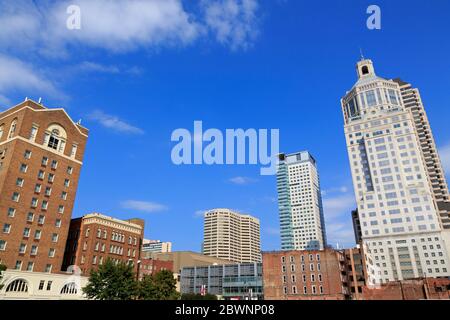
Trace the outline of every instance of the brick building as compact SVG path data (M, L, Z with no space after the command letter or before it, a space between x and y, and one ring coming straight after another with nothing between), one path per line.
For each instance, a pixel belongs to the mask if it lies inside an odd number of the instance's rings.
M135 273L137 274L144 231L144 221L140 219L120 220L96 213L92 213L71 221L70 228L65 251L63 266L63 270L74 264L80 268L83 275L89 275L91 270L95 270L109 258L116 262L120 261L133 264Z
M440 300L446 300L450 299L450 278L419 278L417 279L395 281L373 288L365 287L362 294L363 300L423 300L427 299Z
M63 109L49 109L39 103L29 100L25 101L7 110L0 113L0 262L10 269L40 272L60 272L67 236L88 134L88 130L72 120Z
M343 250L345 261L346 270L348 281L348 286L350 295L352 299L357 300L361 300L362 296L363 289L366 284L367 278L365 261L362 247L358 246L357 247Z
M173 272L174 270L174 262L170 260L168 260L164 261L164 260L153 259L149 258L151 259L141 259L139 265L139 277L141 280L144 276L149 275L153 275L163 270L168 270Z
M348 285L347 270L345 256L343 252L330 249L323 250L263 252L263 264L264 296L266 300L326 300L330 299L337 300L342 300L350 297Z

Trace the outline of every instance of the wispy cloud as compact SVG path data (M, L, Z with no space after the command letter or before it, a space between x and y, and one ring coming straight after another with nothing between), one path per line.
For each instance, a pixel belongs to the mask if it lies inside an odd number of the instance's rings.
M327 238L330 245L334 245L338 243L342 246L349 246L354 244L354 234L351 219L351 211L355 209L356 205L354 195L349 192L346 192L332 197L325 196L323 200L324 214L326 225Z
M204 217L204 213L209 210L198 210L194 212L194 217L198 218L202 218Z
M107 114L100 110L96 110L87 116L89 120L96 121L106 128L114 130L119 132L131 134L144 134L144 130L130 124L116 116Z
M195 6L189 6L194 10L187 12L182 0L81 0L43 1L16 0L14 1L1 1L0 6L0 44L7 49L20 49L28 50L32 48L47 56L68 56L73 48L80 46L104 49L110 52L121 53L133 51L142 48L157 48L163 46L186 46L213 32L217 41L234 49L247 48L257 36L257 22L258 0L199 0L193 3L200 5L200 10ZM67 9L70 5L78 5L81 11L81 30L71 30L66 27L69 16ZM17 36L24 40L22 45L16 41Z
M145 212L151 213L164 211L168 210L168 207L162 204L157 203L153 202L145 201L132 200L128 200L123 202L122 201L121 205L123 208L128 209Z
M251 46L258 35L258 13L259 5L257 0L202 0L206 24L210 30L214 33L218 42L224 45L230 46L231 50L246 49Z
M445 146L441 147L439 150L439 154L441 162L447 176L449 176L450 174L450 143Z
M336 187L328 189L322 190L322 195L324 196L335 193L345 193L349 191L349 188L345 186L339 186L341 187Z
M270 235L271 236L279 236L280 234L280 229L277 227L268 227L264 229L266 234Z
M18 59L6 55L0 54L0 103L10 103L8 95L13 92L26 91L29 95L40 96L47 93L48 95L58 99L63 99L67 97L56 88L54 84L45 76L45 72L37 68Z
M228 181L234 184L239 185L246 185L257 182L257 180L253 178L245 177L241 176L237 176L237 177L230 178Z

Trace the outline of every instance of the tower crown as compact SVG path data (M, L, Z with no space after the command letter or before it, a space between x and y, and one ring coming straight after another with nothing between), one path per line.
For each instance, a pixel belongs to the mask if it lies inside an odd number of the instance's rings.
M360 61L359 61L356 66L358 78L359 79L376 76L372 61L369 59L364 59Z

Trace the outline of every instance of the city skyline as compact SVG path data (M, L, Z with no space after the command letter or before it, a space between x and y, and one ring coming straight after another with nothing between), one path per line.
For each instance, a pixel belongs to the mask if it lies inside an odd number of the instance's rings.
M137 216L146 220L146 237L172 241L176 250L189 249L200 252L202 218L195 213L217 207L228 207L257 216L261 221L262 250L280 249L275 177L260 177L259 166L176 167L170 161L170 132L179 127L190 127L193 120L202 119L209 127L226 128L280 128L281 152L289 153L298 150L309 150L318 160L324 199L324 215L331 246L338 242L349 248L353 243L351 212L355 205L342 127L339 100L349 84L354 82L353 66L359 55L359 47L376 63L378 72L388 78L400 77L420 89L444 165L448 168L450 138L446 124L450 110L444 107L450 100L447 88L450 81L448 73L438 71L450 68L448 59L449 43L435 40L445 36L445 13L450 10L447 2L433 8L408 2L408 7L379 1L384 13L383 29L377 34L364 28L366 3L339 8L328 2L324 11L320 3L304 6L289 1L282 4L259 4L258 15L267 15L255 25L260 32L259 37L248 37L249 45L244 49L232 42L215 42L215 37L184 47L158 47L159 53L139 43L136 49L123 53L116 53L107 48L92 48L84 42L75 48L79 56L63 59L37 55L28 61L19 50L6 45L0 56L0 63L6 75L0 79L1 106L9 107L29 96L36 100L43 95L45 105L51 108L61 106L67 109L75 121L82 117L82 123L91 129L73 217L77 217L95 211L125 219ZM26 87L15 84L12 72L28 71L41 80ZM332 38L341 33L352 33L343 49L341 37ZM406 43L421 41L427 49L419 50ZM423 21L412 23L408 16L423 16ZM186 238L185 228L199 231ZM314 10L318 14L314 19L303 14ZM309 35L310 24L317 27L315 35ZM342 14L346 9L346 23L342 23ZM0 37L2 44L8 44L8 38ZM328 30L329 26L335 24L337 30ZM386 52L386 44L393 50ZM325 21L328 27L320 27Z

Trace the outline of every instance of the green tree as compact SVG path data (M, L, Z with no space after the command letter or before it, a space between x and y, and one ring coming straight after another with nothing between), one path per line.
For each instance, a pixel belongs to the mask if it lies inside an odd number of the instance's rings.
M217 300L217 296L212 294L207 294L203 295L199 294L190 293L186 294L182 294L181 296L181 300Z
M89 299L102 300L127 300L134 299L137 295L137 282L131 265L121 262L116 264L112 260L108 259L104 264L99 266L98 270L91 273L88 284L83 290L83 291Z
M163 270L151 276L145 276L140 283L139 288L139 295L140 299L147 300L175 300L179 299L179 294L176 290L176 281L172 272L167 270Z
M2 289L4 285L1 283L3 276L3 272L7 269L5 265L1 264L0 265L0 290Z

